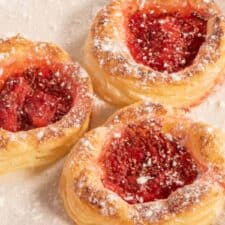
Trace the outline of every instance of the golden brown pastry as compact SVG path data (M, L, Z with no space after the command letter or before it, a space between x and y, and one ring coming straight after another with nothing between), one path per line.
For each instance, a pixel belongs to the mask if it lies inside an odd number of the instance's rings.
M225 55L225 27L224 18L214 2L215 1L195 0L112 0L109 4L100 11L94 20L85 45L85 55L84 62L89 73L92 77L95 91L106 100L117 105L127 105L140 100L146 99L163 104L169 104L176 107L188 107L198 104L209 94L213 87L224 79Z
M225 135L219 131L200 123L194 122L179 111L153 104L141 102L123 109L114 114L105 125L89 132L77 143L67 159L62 174L60 188L65 207L71 218L79 225L190 225L211 225L223 209L225 201L224 188L224 170L225 165L224 142Z
M92 88L90 80L87 74L78 64L73 62L68 54L63 50L53 44L30 41L18 36L5 40L0 40L0 174L13 170L22 168L39 166L50 163L66 154L88 127L92 104Z

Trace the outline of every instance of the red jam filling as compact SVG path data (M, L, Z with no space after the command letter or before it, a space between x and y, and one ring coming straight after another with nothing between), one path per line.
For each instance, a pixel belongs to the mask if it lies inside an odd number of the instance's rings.
M180 13L164 13L158 14L153 11L137 11L128 18L127 40L130 51L133 57L137 62L148 66L157 71L170 73L179 71L192 64L201 46L205 40L207 31L207 21L203 16L196 12L193 12L182 16Z
M189 152L175 140L160 132L160 128L154 125L154 129L151 124L146 122L138 125L130 125L123 131L121 136L113 137L100 160L101 165L104 172L103 183L105 187L116 193L129 203L132 204L147 202L161 199L165 199L173 192L179 188L194 182L198 174L197 165L193 160Z
M19 74L15 74L6 79L0 90L0 127L9 131L15 132L19 131L32 129L46 126L59 120L66 114L68 113L72 106L73 102L73 94L70 89L72 83L65 75L47 68L30 68Z

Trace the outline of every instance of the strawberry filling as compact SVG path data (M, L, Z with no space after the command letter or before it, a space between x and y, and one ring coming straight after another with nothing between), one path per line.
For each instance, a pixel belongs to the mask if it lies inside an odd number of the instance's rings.
M0 127L9 131L15 132L19 131L32 129L46 126L59 120L66 114L69 112L73 104L74 93L70 90L72 82L67 75L47 68L30 68L21 73L17 74L17 73L7 78L0 90Z
M112 138L109 145L106 146L104 154L100 159L100 163L103 171L104 171L103 182L104 186L116 193L129 203L132 204L147 202L162 199L166 199L171 193L184 186L193 183L197 177L198 173L197 165L192 158L189 152L174 139L168 135L165 135L160 132L160 126L148 122L144 122L138 125L129 125L122 131L121 135Z
M143 64L157 71L170 73L179 71L192 64L201 46L205 40L207 31L207 20L199 13L195 12L183 14L181 13L157 13L153 10L145 11L147 10L140 10L129 16L127 24L127 43L131 53L136 62Z

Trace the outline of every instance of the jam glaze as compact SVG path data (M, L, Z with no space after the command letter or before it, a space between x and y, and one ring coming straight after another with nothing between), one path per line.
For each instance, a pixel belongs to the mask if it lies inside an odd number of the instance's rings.
M43 127L56 122L69 112L73 105L76 90L71 90L73 83L72 79L69 76L69 74L63 74L63 70L60 69L60 65L56 65L51 68L45 64L41 66L34 66L26 69L22 72L16 72L5 79L4 82L0 88L0 127L11 132L24 131L36 128Z
M146 122L146 121L139 124L130 124L119 134L111 138L110 142L105 147L105 151L99 160L104 174L102 179L104 186L117 194L130 204L134 204L153 201L167 198L170 194L180 188L193 183L196 179L199 173L197 166L187 149L179 144L179 141L172 138L171 135L162 134L160 125L152 121Z
M127 44L131 54L136 62L140 63L153 69L160 72L166 72L170 73L177 72L191 65L196 57L201 46L205 42L207 31L207 20L205 15L199 12L188 9L187 11L167 12L160 12L156 10L139 9L128 16L126 23L127 37Z

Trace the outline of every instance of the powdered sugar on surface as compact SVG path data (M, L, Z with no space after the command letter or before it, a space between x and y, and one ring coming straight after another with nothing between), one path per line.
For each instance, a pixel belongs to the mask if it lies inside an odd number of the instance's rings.
M0 0L0 18L1 24L0 37L7 37L20 33L34 40L50 41L58 44L64 48L77 60L81 63L82 47L87 33L88 25L98 9L102 7L108 0L84 0L80 1L76 0L68 0L64 1L60 0L10 0L10 2L5 0ZM63 160L53 165L40 170L35 169L14 173L0 177L0 213L1 225L44 225L48 224L55 225L72 225L73 223L67 216L58 197L58 183L63 161ZM216 90L215 94L209 97L208 100L198 107L194 108L190 114L194 118L204 121L221 128L225 130L225 118L224 114L225 106L225 84ZM91 127L95 127L103 123L108 116L116 109L95 97L93 117ZM225 10L225 0L218 0L220 6ZM225 218L221 218L216 225L224 225ZM146 216L151 217L152 212L148 211ZM22 133L21 138L25 137ZM0 76L2 72L0 68Z

